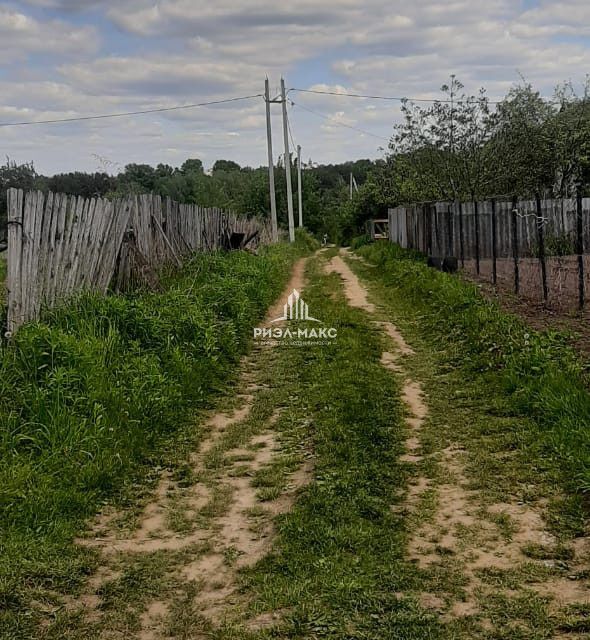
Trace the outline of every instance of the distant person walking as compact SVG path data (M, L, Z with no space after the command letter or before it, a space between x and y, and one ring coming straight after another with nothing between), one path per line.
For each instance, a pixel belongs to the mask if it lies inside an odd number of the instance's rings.
M323 234L322 245L323 247L327 246L328 240L328 236L327 234Z

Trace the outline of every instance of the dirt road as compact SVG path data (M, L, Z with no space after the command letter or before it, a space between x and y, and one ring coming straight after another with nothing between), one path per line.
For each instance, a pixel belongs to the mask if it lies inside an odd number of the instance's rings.
M379 410L385 430L400 441L396 459L402 483L375 525L362 507L358 530L336 519L348 511L324 510L321 500L337 502L342 479L333 482L336 472L327 470L322 438L315 425L335 410L318 405L302 372L310 359L299 351L257 346L241 363L238 391L220 404L232 407L209 415L202 440L183 473L164 471L144 503L126 512L104 513L80 543L99 554L99 567L80 594L68 600L60 631L71 637L162 639L166 638L309 637L395 637L392 630L404 628L407 638L581 638L586 630L580 622L590 610L587 539L564 540L546 523L546 497L528 501L502 499L477 487L464 439L452 437L452 415L441 416L421 359L420 345L414 345L391 320L387 307L354 272L367 268L346 252L320 252L309 264L314 299L323 300L324 313L342 314L342 305L348 305L350 340L378 345L370 373L382 385L390 384L399 410ZM374 549L365 530L368 524L384 527L372 534L381 545L385 531L390 536L392 588L382 593L383 579L363 582L359 576L372 575L364 549ZM306 296L305 260L298 262L283 296L268 314L268 320L280 316L287 295L295 288ZM319 360L338 381L338 367L358 366L345 360L333 366L325 354ZM340 386L342 412L365 400L347 396L345 383ZM341 562L352 573L345 580L330 554L350 554ZM350 611L338 603L341 590L358 601ZM306 517L296 515L300 499L315 504ZM342 424L334 421L336 444L345 438ZM318 569L328 587L306 572ZM47 629L48 637L58 637L59 627ZM388 604L371 609L375 597ZM309 541L295 554L298 539ZM387 565L381 551L374 558ZM324 533L314 535L311 522ZM316 386L327 376L318 373ZM330 537L337 541L328 551Z

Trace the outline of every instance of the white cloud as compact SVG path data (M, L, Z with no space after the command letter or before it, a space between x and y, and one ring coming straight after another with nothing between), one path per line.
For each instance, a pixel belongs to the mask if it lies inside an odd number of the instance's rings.
M159 107L260 92L267 73L274 88L283 72L290 86L326 91L430 98L439 96L438 87L455 72L472 94L485 85L493 98L501 97L522 74L548 96L556 83L569 78L582 80L590 66L590 43L583 41L590 33L590 6L586 0L543 1L529 9L511 0L489 0L484 4L466 0L437 1L367 0L362 5L356 0L304 0L288 5L269 0L102 0L28 0L17 9L0 6L0 53L16 64L0 81L0 91L6 97L0 115L2 121L59 117ZM265 162L264 103L255 102L66 126L2 129L9 154L38 157L43 169L88 168L92 152L123 163L133 161L155 162L199 155L208 163L219 155L254 164ZM399 103L341 97L292 93L293 101L321 112L327 120L296 108L289 111L296 139L304 145L304 155L320 162L379 155L379 141L343 127L351 125L388 138L399 115ZM275 150L281 151L280 109L273 105ZM56 142L72 155L55 154ZM35 6L30 16L22 6Z
M6 6L0 6L0 53L4 61L24 59L31 53L68 54L74 54L79 55L93 53L97 50L99 39L96 29L92 26L76 27L61 20L54 19L44 22L38 20Z

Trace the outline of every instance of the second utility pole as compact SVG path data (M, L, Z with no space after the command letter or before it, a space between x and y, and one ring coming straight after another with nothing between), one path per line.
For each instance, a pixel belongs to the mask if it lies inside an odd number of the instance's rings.
M284 146L285 154L285 163L287 194L288 221L289 229L289 239L291 243L295 241L294 219L293 202L291 174L291 163L289 145L289 140L287 114L287 106L285 84L284 78L281 78L281 89L283 120Z
M272 144L270 98L269 81L266 77L265 84L266 121L267 129L267 140L268 162L271 212L271 218L272 238L274 242L278 242L278 233L277 214L275 189L273 151Z
M297 158L298 180L298 201L299 227L303 227L303 212L302 189L302 178L301 155L301 145L297 145Z

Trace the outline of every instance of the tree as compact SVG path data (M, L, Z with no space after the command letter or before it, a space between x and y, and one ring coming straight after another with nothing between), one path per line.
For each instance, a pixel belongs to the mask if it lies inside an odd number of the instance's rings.
M495 192L502 194L534 195L552 189L556 175L557 161L554 146L553 130L554 108L540 96L539 92L534 90L530 84L526 83L511 89L504 100L498 105L492 120L492 135L485 151L487 170L495 186Z
M123 187L123 191L132 193L143 192L149 192L153 191L156 177L156 172L154 168L146 164L133 164L126 165L123 173L119 174L118 179L118 183Z
M193 174L203 174L204 172L202 161L199 159L188 159L181 165L180 172L186 175Z
M227 172L240 171L241 168L239 164L233 161L229 160L217 160L214 164L212 170L213 174L220 172Z
M569 197L574 194L579 184L588 184L590 180L590 78L587 77L582 97L578 97L570 81L556 88L556 98L559 103L559 108L553 120L551 128L555 143L555 150L557 165L554 188L554 194Z
M483 89L475 96L468 96L462 92L464 86L452 75L450 84L440 87L445 98L425 107L405 100L402 103L403 122L395 127L395 133L390 142L389 148L394 159L404 156L413 164L415 176L419 185L422 200L453 200L481 194L486 190L486 174L481 152L490 134L490 114L489 101Z
M71 172L69 173L57 174L47 179L47 187L50 191L86 197L103 197L112 191L116 186L116 179L108 174L99 172L91 174L80 172Z

